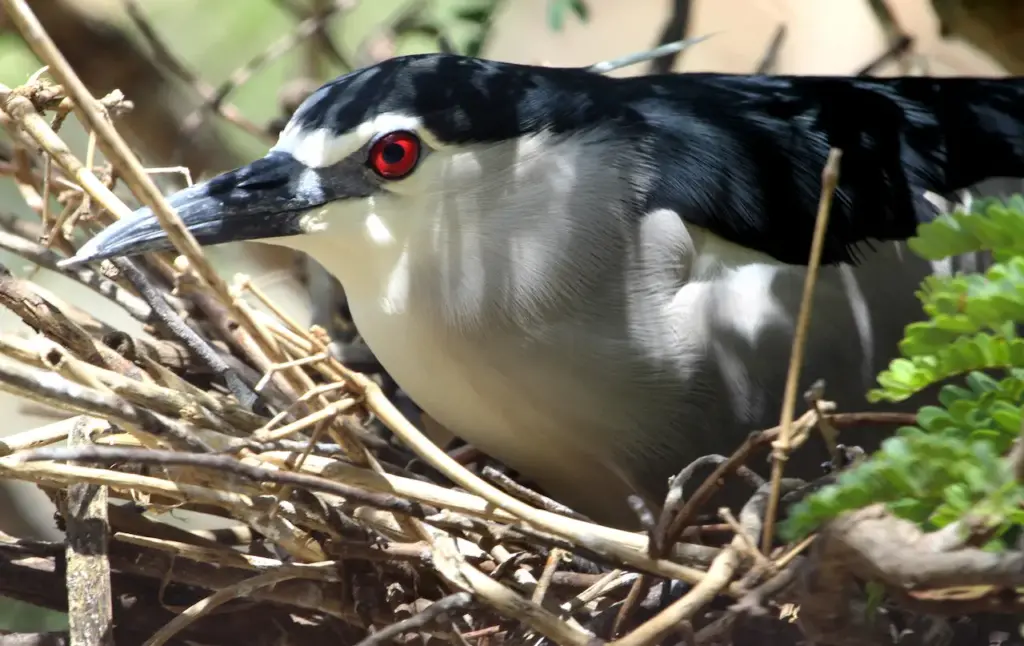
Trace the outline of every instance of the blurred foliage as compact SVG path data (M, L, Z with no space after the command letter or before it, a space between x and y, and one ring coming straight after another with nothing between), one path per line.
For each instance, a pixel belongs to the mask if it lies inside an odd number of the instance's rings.
M1024 525L1024 489L1005 456L1021 433L1024 390L1024 340L1017 335L1024 315L1024 197L1015 196L1006 202L988 198L972 204L969 211L955 211L922 226L908 245L918 255L934 262L954 255L982 251L991 252L995 263L984 272L927 277L917 293L928 319L907 326L898 357L878 376L879 387L868 394L869 400L898 402L953 378L958 382L941 385L938 406L924 406L918 411L917 426L902 428L865 462L841 474L837 482L795 505L783 530L790 539L806 535L823 522L842 513L876 503L886 503L893 513L921 524L926 529L937 529L965 518L992 537L988 547L999 549L1008 530Z
M564 26L567 13L572 13L580 20L584 22L588 19L589 14L586 4L583 0L548 0L548 19L550 27L559 32Z

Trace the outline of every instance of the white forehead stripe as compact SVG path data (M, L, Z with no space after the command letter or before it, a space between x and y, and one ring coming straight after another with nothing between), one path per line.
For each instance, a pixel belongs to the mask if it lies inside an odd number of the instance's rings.
M436 140L423 130L421 119L413 116L393 113L385 113L361 124L353 130L338 135L325 128L310 131L302 129L301 122L291 121L281 133L277 143L272 147L271 152L284 152L289 154L302 164L310 168L321 168L334 165L361 148L376 134L400 130L416 132L430 147L436 147Z

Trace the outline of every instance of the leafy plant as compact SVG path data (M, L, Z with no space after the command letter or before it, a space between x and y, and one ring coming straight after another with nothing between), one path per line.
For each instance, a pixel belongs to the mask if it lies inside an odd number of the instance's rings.
M1001 547L1001 537L1011 528L1024 525L1024 490L1003 458L1021 432L1024 394L1024 339L1017 336L1017 326L1024 322L1024 198L1017 195L1006 202L990 199L976 201L969 209L942 215L920 228L908 247L924 259L938 260L962 253L991 251L995 264L982 273L927 277L917 294L928 319L908 325L899 347L901 356L878 376L879 387L867 394L870 401L901 402L929 387L945 383L939 393L939 406L923 406L917 413L917 426L903 427L868 460L840 475L837 482L795 505L782 529L789 539L804 536L837 514L884 502L893 513L934 530L969 516L992 531L992 548Z

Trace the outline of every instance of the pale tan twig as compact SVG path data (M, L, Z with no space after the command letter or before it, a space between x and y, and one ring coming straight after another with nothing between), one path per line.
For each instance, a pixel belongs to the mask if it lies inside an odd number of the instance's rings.
M842 152L834 147L829 154L822 175L822 187L799 313L797 321L785 387L783 404L780 420L781 431L778 440L773 444L771 481L772 485L763 530L761 552L768 554L771 549L784 466L791 449L791 431L799 385L799 380L809 326L814 292L834 193L839 180L839 168Z
M261 346L271 359L277 361L281 359L264 329L256 323L248 309L235 302L228 286L219 276L204 255L196 240L186 228L125 142L106 116L105 112L78 77L39 22L25 0L0 0L8 15L34 53L50 67L51 74L62 84L73 104L76 115L96 135L99 147L131 190L152 212L166 232L169 241L187 260L189 265L232 311L246 330ZM30 102L0 86L0 106L9 113L13 110L33 137L83 186L87 193L118 218L129 216L132 211L71 154L64 144L35 111ZM289 373L306 376L301 371Z
M738 551L731 546L723 550L713 563L706 576L681 598L624 637L609 643L609 646L652 646L658 643L674 630L679 623L690 618L713 599L728 586L740 563Z
M83 416L75 416L8 436L0 440L0 456L6 456L16 452L51 445L66 440L71 431Z
M773 562L766 557L758 548L756 544L756 538L749 535L747 531L740 523L728 508L723 507L719 509L719 515L732 529L739 541L744 552L752 558L758 566L763 567L767 571L774 568Z

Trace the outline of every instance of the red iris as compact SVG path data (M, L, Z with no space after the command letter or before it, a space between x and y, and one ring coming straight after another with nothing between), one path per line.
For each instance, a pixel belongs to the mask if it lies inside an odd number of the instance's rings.
M369 152L368 163L375 172L382 177L389 180L400 179L408 175L414 168L420 156L420 141L415 134L405 131L395 131L380 137L372 146Z

